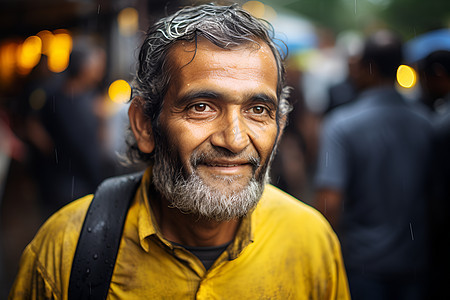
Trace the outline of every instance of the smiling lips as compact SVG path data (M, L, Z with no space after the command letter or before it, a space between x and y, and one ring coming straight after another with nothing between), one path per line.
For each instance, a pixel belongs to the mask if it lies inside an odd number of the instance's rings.
M204 162L204 164L210 167L232 167L246 165L250 164L251 163L247 160L218 160L216 161Z
M206 167L210 172L217 173L224 175L241 175L248 172L248 169L251 169L252 164L247 160L216 160L204 162L198 166L201 167Z

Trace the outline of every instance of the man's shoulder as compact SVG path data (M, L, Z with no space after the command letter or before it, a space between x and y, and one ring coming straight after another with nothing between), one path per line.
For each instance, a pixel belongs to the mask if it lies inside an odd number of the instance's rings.
M281 222L288 226L295 225L299 229L297 226L301 225L303 228L311 226L327 232L332 230L329 224L320 212L319 212L314 208L307 204L297 199L272 185L267 185L262 198L258 207L259 212L259 216L273 220L277 222ZM294 227L292 230L296 230Z
M94 195L89 195L72 202L68 204L53 214L42 226L34 238L30 245L34 252L45 252L50 247L54 250L59 249L59 246L69 246L75 248L86 213Z
M339 242L336 235L328 222L321 213L314 208L287 194L273 186L268 185L265 190L264 194L253 216L254 234L255 241L259 241L264 240L267 247L285 247L298 254L309 254L311 259L320 257L325 252L327 257L331 257L337 254L340 250ZM314 254L310 253L314 250Z
M92 195L75 201L67 205L51 216L42 226L32 241L23 252L20 262L20 266L16 280L11 290L10 298L19 299L27 299L36 294L39 299L63 299L63 295L67 289L72 262L78 240L80 230L87 210L92 199Z
M305 210L303 209L309 210L310 208L309 206L300 200L291 195L287 193L281 189L271 184L267 184L265 188L262 196L261 201L265 206L279 206L296 207L296 209Z

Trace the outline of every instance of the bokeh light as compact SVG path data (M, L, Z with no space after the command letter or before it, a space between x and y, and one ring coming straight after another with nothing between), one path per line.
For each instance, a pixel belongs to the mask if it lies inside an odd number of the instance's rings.
M57 73L64 71L68 66L69 62L70 54L72 50L73 42L71 36L67 30L56 30L52 39L50 39L50 43L47 49L48 63L48 67L50 71Z
M47 55L48 55L49 51L49 49L51 46L54 36L52 32L48 30L43 30L36 34L42 41L42 54Z
M397 71L397 81L400 86L404 88L411 88L415 86L417 80L417 76L415 71L412 67L405 65L400 65Z
M16 66L16 56L18 45L13 42L8 42L1 45L0 50L0 81L1 79L0 85L7 85L11 83L14 77L15 70Z
M256 18L260 18L272 22L277 18L277 14L275 10L270 6L263 3L259 1L247 1L242 7Z
M44 107L46 100L46 93L44 89L42 88L37 88L30 94L29 99L29 104L32 109L37 111L38 110L42 109Z
M35 67L39 63L41 56L42 47L42 43L41 39L37 36L30 36L18 47L17 52L17 62L18 72L21 74L28 74L34 66Z
M263 17L264 19L269 21L272 22L277 18L277 14L276 10L272 7L268 5L265 5L265 8Z
M258 1L247 1L242 7L254 16L258 18L263 18L263 17L265 13L265 6L262 2Z
M122 35L127 36L134 36L138 29L139 15L136 9L131 7L129 7L124 9L119 13L118 18L119 31Z
M131 94L131 88L127 81L120 79L115 81L109 86L108 93L109 96L112 101L118 103L124 103L130 100Z

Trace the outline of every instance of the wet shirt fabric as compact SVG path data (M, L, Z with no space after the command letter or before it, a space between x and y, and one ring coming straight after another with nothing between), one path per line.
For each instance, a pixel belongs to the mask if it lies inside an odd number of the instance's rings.
M128 214L107 299L304 299L349 299L349 292L338 240L329 225L320 214L313 209L272 186L267 186L260 202L253 212L243 219L234 240L207 270L197 257L182 247L172 244L161 235L150 208L148 190L151 175L149 169L145 174ZM66 299L72 261L84 217L93 196L87 196L67 205L48 220L25 250L21 260L19 272L10 294L10 299Z

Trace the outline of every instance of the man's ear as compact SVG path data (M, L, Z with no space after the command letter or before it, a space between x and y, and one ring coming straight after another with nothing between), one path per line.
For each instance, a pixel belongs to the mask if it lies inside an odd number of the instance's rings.
M151 122L144 114L144 106L143 108L144 100L142 97L136 96L132 101L129 108L128 113L131 128L137 142L138 147L141 152L150 154L155 148L155 143L152 129Z

